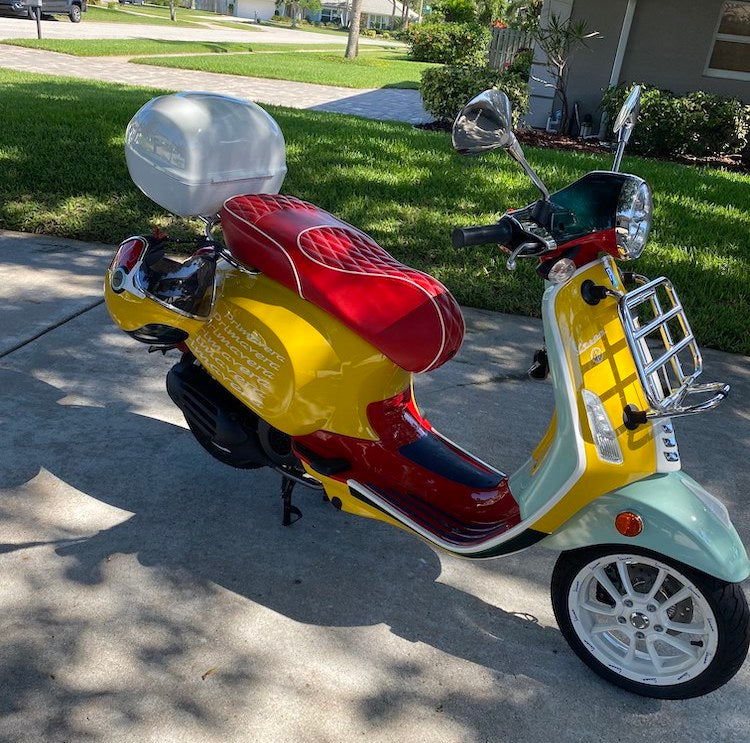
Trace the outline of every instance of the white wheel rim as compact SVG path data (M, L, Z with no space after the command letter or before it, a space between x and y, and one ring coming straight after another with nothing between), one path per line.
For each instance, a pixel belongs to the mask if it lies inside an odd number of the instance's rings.
M594 560L581 569L572 581L568 596L568 613L575 632L587 650L607 668L630 680L646 684L664 686L684 683L696 677L708 667L716 652L718 633L715 617L706 599L692 582L672 566L644 556L628 554L612 554Z

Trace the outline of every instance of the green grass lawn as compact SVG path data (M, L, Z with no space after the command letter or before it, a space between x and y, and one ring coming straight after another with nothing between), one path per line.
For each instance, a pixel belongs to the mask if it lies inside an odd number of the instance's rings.
M302 54L298 52L283 54L234 56L222 58L207 57L141 58L136 61L143 64L220 73L304 82L355 88L376 88L389 87L418 89L422 71L428 67L435 66L428 63L409 61L401 50L391 51L381 50L379 54L368 53L351 60L344 59L343 50L336 54Z
M83 17L85 22L108 22L134 24L143 24L164 26L165 25L176 27L199 28L198 24L179 19L179 11L178 14L178 20L173 22L169 18L153 17L136 13L132 13L115 8L111 8L97 7L89 5L87 10Z
M52 51L78 56L130 56L164 54L183 54L245 52L251 51L262 52L289 52L296 49L292 44L266 44L251 42L175 41L169 40L147 39L33 39L10 39L0 40L0 44L5 44ZM343 54L344 46L331 44L314 44L296 48L299 52L329 52L334 51ZM384 51L382 47L373 47L361 50L361 54L371 54Z
M506 271L502 254L493 246L456 250L451 246L450 230L457 225L488 224L507 208L534 200L537 193L515 163L499 152L480 159L461 158L452 151L447 134L421 131L407 125L311 111L270 108L286 135L289 173L283 190L314 202L367 231L399 259L436 275L467 305L521 314L537 315L542 287L531 261L520 261L516 273ZM129 118L157 91L0 70L0 125L3 135L0 144L0 227L115 243L128 234L151 231L154 226L184 230L194 225L170 216L140 193L128 177L123 154L124 132ZM649 179L655 191L655 220L648 248L633 268L649 276L669 276L678 288L700 343L730 351L750 354L750 176L627 157L623 168ZM591 169L610 167L610 157L528 148L528 158L552 190L557 189Z

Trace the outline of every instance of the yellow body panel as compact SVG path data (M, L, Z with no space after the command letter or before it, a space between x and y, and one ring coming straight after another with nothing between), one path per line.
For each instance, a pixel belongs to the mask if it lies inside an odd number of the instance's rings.
M581 296L581 284L588 278L598 284L622 290L622 284L613 286L602 262L597 262L579 274L557 293L555 309L564 352L573 382L581 433L583 438L586 462L585 472L563 499L548 513L531 526L535 530L552 532L579 510L597 497L655 473L657 469L655 440L652 425L646 424L631 432L623 424L623 408L631 403L642 410L648 407L618 314L616 299L608 297L595 306L585 303ZM623 455L623 464L613 464L601 461L596 451L581 394L584 388L599 396L614 427ZM546 454L551 439L549 430L534 455L542 457ZM613 263L608 263L613 271L618 271Z
M160 323L185 330L189 336L185 343L208 373L271 425L292 436L304 435L322 429L343 435L373 440L378 439L367 418L367 405L399 394L410 385L411 374L397 366L380 352L332 316L271 279L232 268L225 268L217 273L218 298L209 317L205 320L192 318L161 305L150 297L138 297L128 292L118 294L111 291L109 271L105 280L105 297L109 311L116 323L126 331L136 330L146 325Z
M300 436L322 429L344 435L373 440L377 438L367 419L366 409L369 404L395 395L409 387L410 375L329 314L263 275L252 275L234 269L225 276L222 290L210 318L185 343L210 374L271 425L290 435Z
M179 328L190 334L197 332L205 324L203 320L192 318L180 313L172 308L165 307L149 297L139 297L127 291L120 293L115 293L111 288L111 271L107 270L105 278L104 291L106 305L111 316L118 326L126 331L134 331L150 324L162 324Z

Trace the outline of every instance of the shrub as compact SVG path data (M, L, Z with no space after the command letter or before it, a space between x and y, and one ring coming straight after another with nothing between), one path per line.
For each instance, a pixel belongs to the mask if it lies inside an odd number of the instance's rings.
M435 0L431 5L431 14L436 14L434 18L441 18L445 21L451 23L473 23L476 19L476 6L474 0Z
M507 72L502 73L493 68L486 66L449 65L442 67L428 68L422 74L420 91L425 109L438 120L447 123L454 120L459 110L472 98L483 90L494 87L505 91L509 98L513 107L515 124L528 108L528 78Z
M705 156L738 153L748 146L748 125L750 121L750 108L735 99L723 98L700 90L679 97L668 91L642 85L641 108L638 123L633 132L630 142L633 151L641 154L665 157L682 155ZM605 94L602 103L602 107L612 124L627 94L626 86L611 87Z
M370 37L374 37L376 36L376 32L374 29L362 28L361 27L360 32L359 32L361 36Z
M426 22L411 26L404 34L404 40L410 45L410 56L416 61L469 65L485 64L489 39L489 30L474 24L456 23Z
M530 74L534 53L533 49L520 49L514 56L507 68L507 72L528 78Z

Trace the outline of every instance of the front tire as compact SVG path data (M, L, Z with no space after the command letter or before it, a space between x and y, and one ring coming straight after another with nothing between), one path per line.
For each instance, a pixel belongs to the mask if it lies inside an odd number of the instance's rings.
M75 4L70 7L69 16L71 23L79 23L81 20L81 7Z
M720 580L655 552L613 545L580 549L562 553L554 569L551 588L553 609L562 634L576 654L594 671L607 680L627 690L644 696L668 699L685 699L709 693L726 683L736 674L747 656L750 639L750 614L745 596L739 585Z

